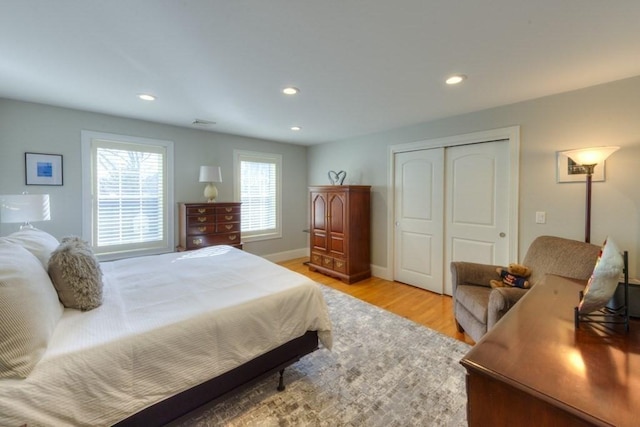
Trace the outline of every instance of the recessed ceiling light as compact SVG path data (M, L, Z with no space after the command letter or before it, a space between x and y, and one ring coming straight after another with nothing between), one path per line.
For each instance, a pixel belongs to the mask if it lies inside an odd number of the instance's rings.
M152 95L148 94L139 94L138 97L143 100L149 101L153 101L156 100L156 97Z
M290 95L294 95L299 93L300 91L298 88L294 87L287 87L282 90L282 92L285 94Z
M451 85L459 84L467 78L467 76L462 74L458 74L450 76L446 80L446 84Z
M290 129L293 131L300 131L301 129L301 127L299 126L292 126Z

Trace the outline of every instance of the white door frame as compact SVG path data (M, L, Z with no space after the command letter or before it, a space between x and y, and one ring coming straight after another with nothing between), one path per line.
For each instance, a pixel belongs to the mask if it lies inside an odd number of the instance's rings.
M395 232L394 219L395 197L395 164L394 157L396 153L436 148L487 142L499 140L509 140L509 192L508 196L509 214L507 235L509 244L509 259L516 263L518 259L518 243L519 173L520 126L509 127L420 141L389 146L388 152L387 217L387 257L388 275L387 280L393 280L395 273L394 257L395 249Z

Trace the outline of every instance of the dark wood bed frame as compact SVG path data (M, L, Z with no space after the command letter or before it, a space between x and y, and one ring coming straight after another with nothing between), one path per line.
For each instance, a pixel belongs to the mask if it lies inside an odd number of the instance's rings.
M318 335L316 331L308 331L305 335L290 341L230 371L153 405L115 424L116 427L150 426L162 426L185 415L203 405L220 400L248 385L276 372L281 371L280 383L278 389L283 389L282 375L284 368L298 361L301 357L314 351L318 348Z

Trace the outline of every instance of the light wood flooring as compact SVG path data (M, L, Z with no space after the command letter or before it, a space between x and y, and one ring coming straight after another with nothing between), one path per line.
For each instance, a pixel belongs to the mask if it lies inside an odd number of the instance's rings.
M334 278L315 272L310 271L308 267L303 264L308 258L299 258L278 263L289 269L305 275L313 280L382 308L459 340L471 344L475 343L467 335L457 332L453 316L451 296L439 295L422 289L397 282L389 281L375 277L351 284L346 284Z

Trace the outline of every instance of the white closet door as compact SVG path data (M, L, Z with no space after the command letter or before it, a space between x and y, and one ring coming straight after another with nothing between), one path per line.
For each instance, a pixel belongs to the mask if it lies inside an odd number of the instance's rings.
M508 141L504 140L476 144L448 147L446 153L446 212L445 265L449 265L451 261L464 261L488 264L507 265L509 257L509 240L507 236L509 228L509 152ZM452 294L450 271L447 267L445 277L445 294Z
M443 290L443 233L444 223L443 219L444 207L443 201L444 181L444 148L429 149L395 154L395 243L396 253L394 270L395 280L423 288L441 294Z
M394 184L395 251L394 258L394 280L420 287L438 293L452 294L452 289L449 265L451 261L462 261L506 265L509 259L509 190L510 186L509 165L509 141L503 140L480 143L396 153L394 160L395 175Z

